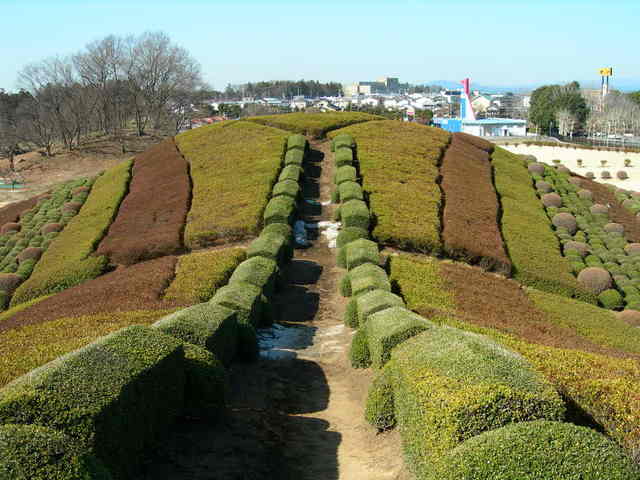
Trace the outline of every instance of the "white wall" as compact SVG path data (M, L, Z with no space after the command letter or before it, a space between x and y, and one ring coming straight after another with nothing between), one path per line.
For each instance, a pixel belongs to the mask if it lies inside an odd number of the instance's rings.
M540 161L553 166L553 159L560 159L564 165L574 172L583 176L590 171L594 173L599 182L612 184L628 190L640 191L640 153L627 153L623 152L591 150L587 149L529 145L520 144L516 146L509 144L505 145L498 145L507 150L518 154L533 155ZM630 179L621 181L616 178L616 173L620 170L625 170ZM609 180L600 179L600 173L604 170L609 171L613 178ZM624 159L631 159L631 167L624 167ZM578 158L583 160L583 167L578 167L577 162ZM607 160L607 165L602 168L600 160Z

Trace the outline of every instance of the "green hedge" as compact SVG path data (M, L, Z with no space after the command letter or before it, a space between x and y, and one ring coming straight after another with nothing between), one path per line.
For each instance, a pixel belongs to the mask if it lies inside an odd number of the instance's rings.
M357 315L357 324L361 327L365 325L369 317L374 314L392 307L405 307L405 304L401 297L385 290L372 290L353 299L356 303ZM395 316L389 316L384 318L391 318L396 319L397 315Z
M303 135L299 134L295 134L289 136L287 140L287 150L295 149L299 149L303 151L307 148L308 144L306 139Z
M352 166L354 158L353 157L353 152L351 148L345 147L339 147L335 152L335 163L338 168L345 166Z
M237 335L237 317L235 311L220 305L201 303L178 311L162 318L152 325L152 327L181 340L205 348L214 354L224 365L229 365L236 355Z
M357 200L362 201L364 198L362 188L357 182L342 182L338 187L338 195L339 201L343 203L352 200Z
M206 349L196 345L184 343L185 359L185 387L184 410L185 415L213 421L220 419L224 415L226 399L228 395L227 376L224 366L211 352Z
M295 149L291 149L286 152L284 162L285 165L294 165L300 167L302 166L304 158L304 150Z
M342 249L345 245L353 241L361 238L368 239L369 235L368 231L360 228L353 227L347 228L346 227L341 229L336 240L336 245L338 249Z
M334 137L331 143L332 152L341 148L351 148L355 146L355 142L353 138L350 134L342 133Z
M16 305L41 296L57 292L99 276L107 266L109 260L103 256L91 256L111 224L126 193L131 174L132 160L122 163L106 171L95 182L89 196L79 213L71 219L65 229L56 236L37 264L30 278L17 289L12 299L11 306Z
M353 336L349 353L351 365L354 368L366 368L370 366L371 362L368 347L366 333L363 329L358 329Z
M430 478L434 480L478 480L482 479L501 480L636 480L640 478L640 470L615 443L599 433L591 429L566 423L540 421L517 423L487 432L467 440L444 457L440 463L440 467Z
M241 263L234 271L229 281L229 285L239 282L243 282L251 284L261 288L264 294L270 298L275 292L277 277L279 273L278 265L274 260L260 256L256 256L248 259Z
M572 272L572 268L568 259L562 256L559 243L552 229L551 224L534 190L529 172L520 158L496 146L492 156L496 189L502 206L502 234L514 267L514 278L524 284L538 289L595 303L595 298L580 288Z
M292 221L295 214L296 207L296 203L295 199L288 196L278 196L269 200L263 215L265 225L273 223L283 223L290 224Z
M282 170L278 178L278 181L290 180L298 182L302 173L301 167L294 165L286 165Z
M285 180L276 183L273 188L272 193L272 197L285 196L293 198L294 200L298 198L300 194L301 189L299 183L292 180Z
M335 175L335 184L339 185L344 182L348 181L357 182L357 174L356 169L352 166L344 165L346 166L339 167Z
M36 425L20 425L11 424L0 426L0 479L12 480L111 480L111 475L94 456L77 452L68 436L52 429Z
M266 228L265 230L259 237L252 241L247 250L247 257L251 258L259 256L274 260L276 263L281 264L289 258L292 252L292 249L289 237L285 237Z
M348 244L343 248L345 251L345 263L348 270L351 270L366 263L372 263L376 265L380 263L380 257L377 244L371 240L359 239Z
M343 226L347 228L353 227L354 228L359 228L364 230L368 230L370 225L370 215L369 210L365 202L361 200L350 200L340 206L340 218Z
M118 478L127 477L133 472L145 452L156 446L157 442L167 434L173 422L183 409L185 380L183 347L180 341L151 328L140 326L131 326L100 339L81 349L59 358L19 378L0 391L0 423L14 423L35 424L54 428L68 435L73 447L94 454Z
M395 348L387 367L386 377L391 385L396 419L400 428L407 462L418 478L428 478L439 459L465 440L485 432L516 422L539 420L563 420L565 413L565 406L554 388L522 357L504 348L486 337L447 327L430 329ZM388 412L370 412L371 418L382 418L392 414ZM372 325L372 318L367 325Z
M217 305L221 305L230 309L237 313L237 322L240 324L249 324L255 327L259 326L263 313L263 304L262 291L260 288L248 283L238 282L228 285L219 289L209 303Z
M391 285L384 269L376 264L366 263L355 268L346 274L342 278L341 288L343 296L356 296L367 291L374 289L379 289L391 291Z
M372 365L376 368L381 368L389 359L393 348L410 338L428 329L435 328L435 324L400 306L394 306L369 315L365 325L368 346ZM394 303L402 306L402 299L385 298L377 298L374 306L380 306L380 302ZM364 309L364 302L360 302L357 307L362 305ZM362 317L359 309L358 316Z

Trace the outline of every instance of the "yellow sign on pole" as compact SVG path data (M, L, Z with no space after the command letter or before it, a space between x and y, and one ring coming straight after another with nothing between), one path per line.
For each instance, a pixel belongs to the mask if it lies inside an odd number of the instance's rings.
M603 68L599 69L599 74L602 76L609 77L613 75L613 68L611 67L606 67L608 68Z

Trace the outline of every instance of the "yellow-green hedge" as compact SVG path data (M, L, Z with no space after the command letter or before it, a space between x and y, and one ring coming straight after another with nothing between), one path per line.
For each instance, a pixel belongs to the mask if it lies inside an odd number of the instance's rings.
M319 138L322 137L329 131L341 128L348 125L376 120L382 120L384 117L358 112L343 112L309 113L300 112L287 114L252 117L247 120L265 125Z

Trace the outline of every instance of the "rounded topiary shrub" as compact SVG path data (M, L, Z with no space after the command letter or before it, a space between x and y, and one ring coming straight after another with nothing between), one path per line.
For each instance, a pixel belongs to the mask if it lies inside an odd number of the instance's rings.
M640 326L640 311L631 309L626 309L616 313L617 318L633 326Z
M623 299L621 294L617 290L613 289L607 289L602 292L598 295L598 299L602 306L607 309L617 309L623 307Z
M602 179L611 179L612 177L610 172L606 170L603 170L600 175Z
M595 179L595 174L593 172L589 171L590 172L586 172L585 176L587 179L591 179L591 180Z
M535 174L541 175L545 172L545 168L544 164L535 162L537 163L530 163L527 168L530 173Z
M21 227L19 223L11 222L5 224L0 227L0 233L4 234L8 233L19 232Z
M566 166L560 165L556 168L559 173L565 174L569 174L571 173L569 169Z
M19 263L28 260L35 260L35 261L39 260L44 250L39 247L28 247L21 252L17 257Z
M57 223L50 223L46 224L42 227L41 232L44 235L49 234L55 232L59 232L61 231L63 227L61 224Z
M542 202L545 207L561 207L562 205L562 198L556 193L547 193L542 196Z
M577 251L581 257L584 257L590 253L591 249L587 243L574 241L568 241L564 246L565 255L566 254L571 251Z
M590 213L595 214L608 214L608 210L609 210L607 206L602 204L595 204L590 207Z
M82 206L82 203L71 201L66 203L63 206L63 211L76 212L78 212Z
M438 465L439 474L432 477L442 480L603 480L626 480L637 479L640 474L640 470L619 446L611 440L592 429L567 423L538 420L538 421L513 423L504 427L482 433L465 441L442 458Z
M568 180L570 183L580 188L582 180L580 178L576 177L570 177Z
M544 180L540 180L535 183L535 187L540 191L546 193L551 192L552 190L552 185Z
M577 192L578 197L585 200L592 200L593 196L592 192L590 190L584 189L582 189Z
M552 222L555 227L560 228L564 228L572 235L576 232L577 228L577 223L575 218L572 214L568 213L558 213L553 217Z
M606 232L611 233L616 233L623 234L624 232L624 227L622 224L610 222L610 223L605 224L605 226L603 227Z
M612 284L612 278L608 271L603 268L597 267L590 267L581 271L578 276L578 282L585 288L592 293L597 295L606 290L611 288Z
M640 243L628 243L624 248L625 253L626 253L631 256L633 256L640 255Z
M623 170L616 172L616 177L620 180L625 180L629 178L627 172Z
M0 291L4 291L10 294L12 294L23 281L22 277L13 273L0 273Z

